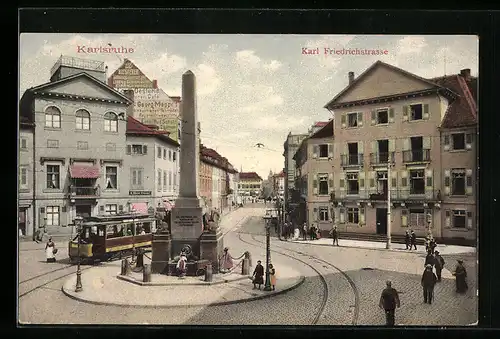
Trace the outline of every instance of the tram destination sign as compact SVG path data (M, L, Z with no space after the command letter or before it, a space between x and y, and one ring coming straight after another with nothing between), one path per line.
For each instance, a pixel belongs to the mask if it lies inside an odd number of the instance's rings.
M152 193L151 191L139 190L130 190L129 193L129 195L134 196L145 196L152 195Z

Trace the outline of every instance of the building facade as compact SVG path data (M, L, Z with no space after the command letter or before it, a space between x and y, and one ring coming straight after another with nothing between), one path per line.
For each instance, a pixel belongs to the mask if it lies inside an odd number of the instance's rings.
M459 81L460 88L451 86L442 81L425 79L385 63L377 62L355 79L351 71L349 85L325 106L335 116L334 133L335 137L333 162L335 187L332 198L337 223L343 232L367 233L385 235L387 231L387 212L391 209L391 230L393 235L403 235L407 229L413 229L418 236L426 236L429 226L437 239L453 238L457 241L474 241L476 232L475 211L475 148L473 135L477 121L471 121L466 125L445 125L446 120L463 121L464 109L469 116L476 117L475 104L466 81ZM451 193L453 178L463 178L462 188L457 195ZM460 134L457 140L461 148L454 153L452 146L454 134ZM454 227L452 221L457 216L459 226ZM389 193L391 198L390 208L387 202ZM456 119L446 118L452 116Z
M239 190L243 197L257 197L261 193L263 180L256 172L239 172Z
M19 126L19 142L18 161L19 175L18 190L19 194L18 205L18 227L22 235L30 236L33 235L34 218L33 213L33 203L35 199L35 193L33 180L34 178L34 154L35 150L34 143L34 131L35 125L24 117L21 116Z

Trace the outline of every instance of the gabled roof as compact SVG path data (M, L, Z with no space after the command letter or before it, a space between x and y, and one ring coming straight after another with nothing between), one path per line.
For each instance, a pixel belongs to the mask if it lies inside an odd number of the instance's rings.
M126 103L131 104L133 100L131 100L123 94L94 77L89 74L85 72L81 72L61 79L53 82L48 82L44 84L34 87L30 88L25 91L38 92L42 92L58 85L74 80L78 78L86 78L95 83L96 85L105 89L111 93L119 97Z
M127 135L150 136L157 137L157 138L177 147L181 145L177 142L169 137L169 132L165 131L156 130L151 128L132 117L128 115L127 120L127 124L126 133Z
M322 138L333 137L333 124L334 120L332 119L329 120L331 121L326 122L326 124L319 130L312 134L309 138L312 139L317 139Z
M460 75L453 75L430 79L430 80L444 87L449 88L459 95L453 102L449 105L441 124L441 128L456 128L472 126L476 125L478 123L477 114L477 107L475 98L471 88L477 84L477 79L475 78L467 81Z
M437 89L444 88L433 82L414 74L392 65L383 62L378 60L356 78L355 78L353 82L349 84L331 100L323 107L328 109L329 106L333 104L343 95L348 91L364 80L367 76L375 70L380 67L385 67L397 72L401 74L421 81Z
M139 67L136 66L130 59L126 58L125 58L122 64L109 76L108 81L114 77L115 75L119 75L118 72L121 69L123 69L126 63L130 63L135 69L139 70L140 74L140 76L144 76L149 82L153 83L153 81L149 79L150 78L146 76Z
M328 121L319 121L315 123L314 126L315 127L323 127L327 125L328 123Z
M255 172L241 172L239 175L239 179L246 179L257 180L262 181L262 178Z

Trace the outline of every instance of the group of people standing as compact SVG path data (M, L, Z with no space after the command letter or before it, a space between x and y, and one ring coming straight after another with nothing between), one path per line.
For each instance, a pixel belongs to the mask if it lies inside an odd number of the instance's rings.
M261 290L261 284L262 286L265 282L264 281L264 277L265 271L261 261L259 259L252 275L253 289L257 289ZM270 284L273 291L275 290L276 284L276 271L273 265L269 263L269 268Z

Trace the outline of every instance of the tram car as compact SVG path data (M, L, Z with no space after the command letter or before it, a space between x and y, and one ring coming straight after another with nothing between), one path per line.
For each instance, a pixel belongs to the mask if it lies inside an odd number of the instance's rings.
M156 229L156 218L150 215L142 215L122 214L120 215L112 215L85 217L81 226L80 243L78 245L78 234L69 242L68 247L69 258L71 262L75 262L80 254L81 261L85 262L108 261L122 258L131 254L141 248L145 250L150 249L152 241L152 234Z

